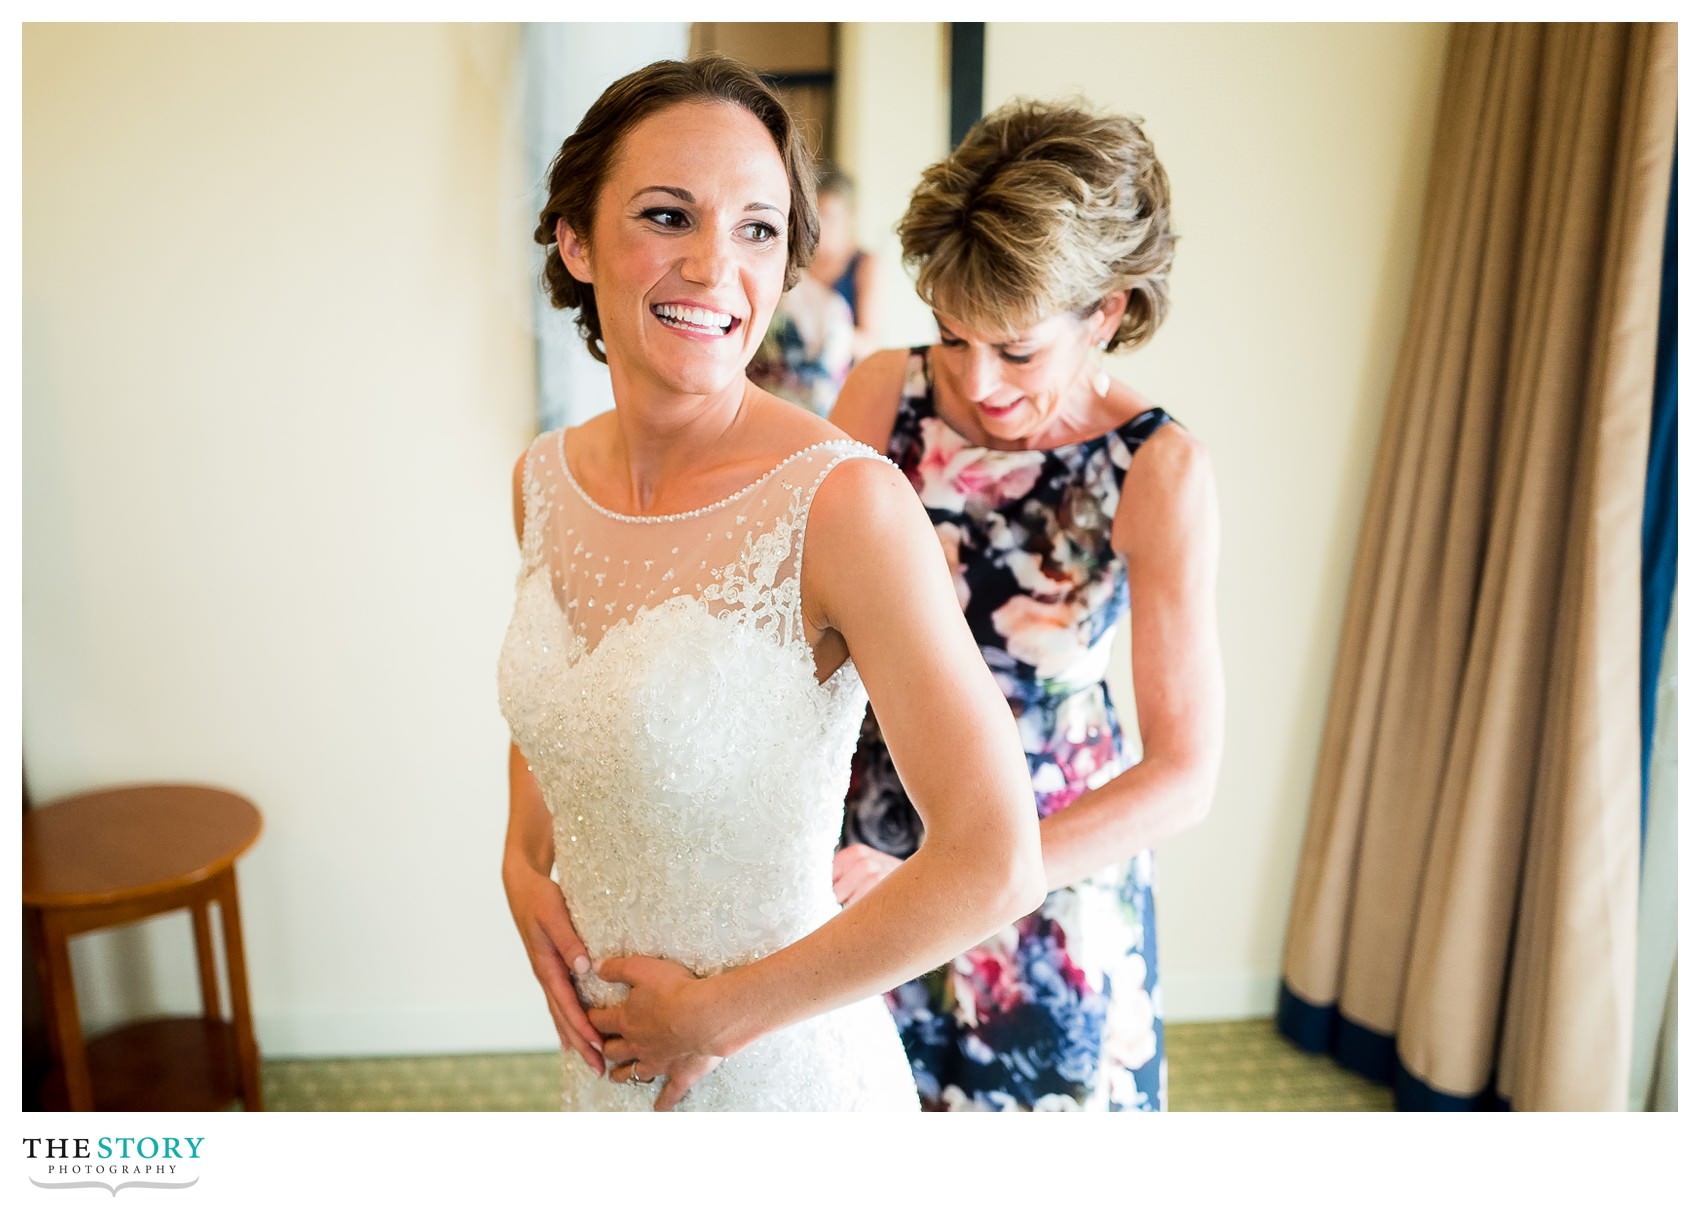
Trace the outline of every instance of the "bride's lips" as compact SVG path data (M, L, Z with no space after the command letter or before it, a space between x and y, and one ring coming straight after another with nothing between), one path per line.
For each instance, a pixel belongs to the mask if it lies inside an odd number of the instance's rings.
M652 315L667 329L684 337L700 340L716 340L731 335L741 327L743 320L734 313L689 300L673 300L652 305L650 309Z

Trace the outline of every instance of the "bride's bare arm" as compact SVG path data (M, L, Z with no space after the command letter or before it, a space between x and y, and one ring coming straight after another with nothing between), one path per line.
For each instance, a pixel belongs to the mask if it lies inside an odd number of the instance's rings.
M561 892L550 875L554 856L552 818L539 786L517 746L510 744L508 762L510 809L502 863L502 879L509 907L536 977L544 993L563 1046L577 1051L598 1074L603 1074L602 1039L589 1022L572 982L569 970L588 971L588 954L574 928ZM515 534L523 532L522 456L514 471Z
M884 991L949 959L1041 904L1044 880L1028 770L1011 714L969 632L935 534L904 476L885 462L857 459L840 464L818 490L805 539L804 610L814 628L841 635L866 687L894 761L926 829L919 850L866 896L809 935L753 964L695 981L663 962L645 958L616 959L598 967L602 976L634 987L625 1005L591 1012L592 1022L607 1035L610 1063L636 1057L643 1074L667 1073L672 1079L656 1106L669 1108L712 1063L776 1029Z

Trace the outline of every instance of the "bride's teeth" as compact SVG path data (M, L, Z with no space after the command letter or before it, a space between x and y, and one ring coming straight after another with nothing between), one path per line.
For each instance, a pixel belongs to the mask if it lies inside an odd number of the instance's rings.
M661 305L656 308L657 314L665 318L695 325L700 327L729 328L733 318L730 314L716 312L701 308L669 305Z

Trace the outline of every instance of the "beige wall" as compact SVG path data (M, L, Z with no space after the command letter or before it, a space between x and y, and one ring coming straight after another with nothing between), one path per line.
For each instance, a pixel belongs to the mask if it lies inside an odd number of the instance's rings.
M1367 479L1402 329L1445 42L1445 25L992 25L987 28L987 108L1014 95L1071 96L1141 115L1171 178L1178 245L1170 317L1150 347L1115 360L1114 370L1171 410L1210 445L1220 482L1224 537L1220 598L1229 700L1226 763L1211 818L1158 850L1158 914L1167 1010L1177 1020L1263 1014L1274 1010L1281 946ZM1124 644L1117 699L1132 707Z
M505 814L504 734L493 676L515 568L508 475L532 423L529 233L515 82L516 26L25 26L24 69L24 759L37 800L123 779L187 779L235 786L262 806L267 830L239 871L261 1045L270 1054L548 1043L549 1029L508 921L496 873ZM188 926L178 919L80 941L75 953L86 1020L195 1005Z

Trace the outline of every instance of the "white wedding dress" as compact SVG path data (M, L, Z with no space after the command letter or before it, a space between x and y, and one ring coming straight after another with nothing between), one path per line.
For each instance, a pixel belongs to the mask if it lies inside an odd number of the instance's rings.
M750 486L712 506L675 515L629 516L607 511L589 498L567 469L561 430L540 436L525 456L522 554L515 608L499 657L499 687L503 712L554 816L556 878L591 958L638 954L671 958L702 976L745 964L797 940L839 912L830 881L850 763L867 696L849 661L819 684L801 616L800 575L805 525L815 490L844 459L880 456L851 440L817 444L795 453ZM916 1110L916 1089L893 1021L877 996L769 1034L727 1060L691 1088L679 1110ZM576 1053L565 1051L563 1104L565 1110L648 1110L661 1087L617 1084L596 1076ZM588 1006L616 1004L627 989L589 975L578 980L581 999Z

